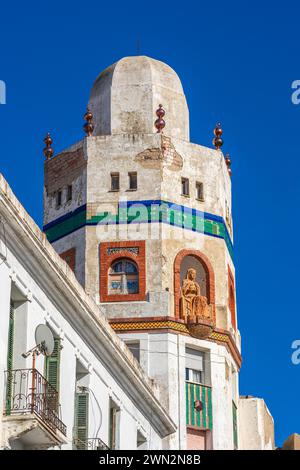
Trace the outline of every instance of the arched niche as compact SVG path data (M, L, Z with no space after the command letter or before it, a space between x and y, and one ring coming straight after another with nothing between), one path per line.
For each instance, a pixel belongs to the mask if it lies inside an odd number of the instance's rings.
M178 320L180 317L180 306L181 290L184 279L189 268L193 268L197 271L196 280L200 287L201 295L207 297L207 302L211 307L214 321L215 323L215 278L213 268L207 256L198 250L181 250L177 255L174 261L174 298L175 316Z

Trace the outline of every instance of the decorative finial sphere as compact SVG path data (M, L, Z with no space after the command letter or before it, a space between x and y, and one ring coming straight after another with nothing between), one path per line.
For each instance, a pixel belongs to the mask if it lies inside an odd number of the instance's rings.
M223 144L223 140L221 137L221 136L223 132L220 123L217 123L216 128L215 126L214 133L215 137L212 142L216 149L219 150Z
M228 172L231 178L232 173L231 166L231 162L230 155L227 153L225 157L225 162L227 166Z
M51 147L52 143L52 139L50 135L50 133L47 133L46 137L44 138L44 142L46 146L43 150L44 155L47 160L51 158L53 156L54 152L53 148Z
M166 124L163 118L165 115L165 111L162 106L162 104L159 104L159 108L156 110L156 114L158 118L155 122L155 126L157 130L157 133L161 133Z
M86 132L87 136L91 136L93 132L94 128L93 118L93 114L91 113L89 109L87 109L86 114L85 112L84 118L86 121L86 122L83 127L84 131Z

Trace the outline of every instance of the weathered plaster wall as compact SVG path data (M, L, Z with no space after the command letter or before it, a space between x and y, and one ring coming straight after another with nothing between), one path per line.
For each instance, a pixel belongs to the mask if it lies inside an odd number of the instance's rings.
M153 123L157 118L155 112L161 102L165 109L167 117L165 131L170 135L189 140L189 115L186 101L180 80L175 71L164 63L145 56L123 58L103 71L97 78L91 91L89 106L94 115L95 127L95 135L152 133L156 131Z
M85 261L86 257L86 227L83 227L78 230L54 242L53 246L59 255L60 254L74 247L76 251L75 256L75 274L77 279L83 287L85 285L85 271L86 265Z
M236 370L236 366L225 347L214 343L186 336L169 333L131 333L118 335L125 341L132 340L140 340L140 363L149 376L155 378L160 390L161 401L167 408L178 428L176 433L166 440L166 448L175 449L186 449L186 418L185 375L185 347L200 349L207 354L208 361L205 365L206 369L205 383L212 386L213 424L212 440L214 449L233 449L233 435L232 402L238 395L238 380L234 380L230 370Z
M239 404L239 434L240 448L246 450L271 450L275 448L274 435L274 421L263 399L252 397L240 397Z
M45 161L44 168L44 225L76 209L86 203L86 166L85 141L80 141L56 155L51 159ZM56 192L62 189L62 203L59 208L56 204ZM72 200L67 201L67 186L72 184Z

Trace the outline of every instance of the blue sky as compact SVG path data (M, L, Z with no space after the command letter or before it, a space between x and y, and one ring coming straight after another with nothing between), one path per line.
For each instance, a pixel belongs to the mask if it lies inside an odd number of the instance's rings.
M299 290L299 183L300 160L299 141L300 107L291 103L291 82L300 78L299 63L299 25L300 3L289 1L280 5L274 2L207 2L163 0L159 2L117 1L111 3L96 1L80 2L74 1L15 2L1 6L0 42L1 46L0 78L7 84L7 105L0 105L0 169L27 210L41 226L42 219L43 157L43 139L48 129L53 136L56 152L82 138L83 116L92 83L100 71L123 56L136 55L138 41L141 53L166 62L176 70L182 81L190 109L191 141L211 147L212 131L218 119L222 122L224 142L223 150L230 153L232 160L235 239L235 254L237 277L238 320L242 336L243 362L240 378L240 394L251 394L265 399L275 419L277 445L293 432L300 432L300 410L299 403L300 367L291 363L291 342L300 338L300 318L297 298Z

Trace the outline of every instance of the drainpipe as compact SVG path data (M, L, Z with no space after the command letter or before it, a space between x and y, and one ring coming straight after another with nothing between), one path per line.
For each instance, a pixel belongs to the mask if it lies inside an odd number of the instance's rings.
M180 381L180 353L179 340L180 336L178 333L177 338L177 358L178 366L177 364L178 374L178 432L179 446L179 450L181 450L181 408L180 389L181 386Z

